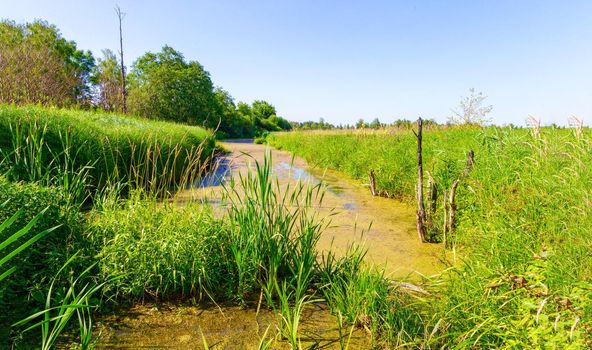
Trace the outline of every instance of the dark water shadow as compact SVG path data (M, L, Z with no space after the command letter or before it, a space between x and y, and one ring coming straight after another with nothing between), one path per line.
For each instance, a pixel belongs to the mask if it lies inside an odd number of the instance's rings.
M255 141L252 139L224 139L226 140L221 140L222 142L227 143L240 143L247 144L251 144Z
M214 160L212 168L209 172L194 183L190 184L189 188L203 188L210 187L219 186L229 179L232 174L232 165L230 160L225 156L220 156Z

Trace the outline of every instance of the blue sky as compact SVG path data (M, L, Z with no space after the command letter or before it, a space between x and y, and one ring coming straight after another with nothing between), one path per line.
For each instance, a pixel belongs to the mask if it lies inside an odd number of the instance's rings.
M118 49L117 23L113 8L118 3L127 15L124 22L124 49L128 65L145 51L158 51L165 43L184 53L186 59L197 60L211 73L214 83L228 90L237 101L267 100L276 106L279 114L291 120L317 120L322 117L333 123L353 123L360 118L370 120L376 117L388 123L398 118L414 119L419 116L445 121L462 96L472 87L489 95L487 102L494 106L491 116L495 123L523 124L528 114L540 117L543 122L565 124L570 114L583 117L589 125L592 120L592 1L331 1L123 1L64 1L0 0L0 17L22 22L42 18L58 26L65 37L98 55L103 48Z

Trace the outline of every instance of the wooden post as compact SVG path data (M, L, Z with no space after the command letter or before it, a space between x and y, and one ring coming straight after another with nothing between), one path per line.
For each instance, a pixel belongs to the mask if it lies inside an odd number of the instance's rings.
M436 211L437 207L438 187L435 181L430 173L429 172L427 173L428 179L427 191L428 205L428 211L427 215L429 220L429 216L434 214Z
M455 223L455 217L456 205L455 200L456 190L458 186L460 180L458 179L453 182L450 192L449 199L449 219L448 223L449 227L448 232L452 233L455 228L456 224Z
M463 177L467 177L469 173L472 169L474 165L474 151L472 150L470 150L467 155L467 159L466 166L464 170Z
M377 195L375 179L375 174L372 168L370 171L369 177L370 185L370 189L373 196L375 196Z
M445 247L447 247L448 221L449 210L448 201L447 191L445 188L443 191L443 208L444 212L443 221L443 242Z
M417 150L418 172L417 195L418 206L418 210L416 216L418 235L421 242L426 242L426 215L424 203L423 190L423 174L422 151L422 119L419 117L417 121L418 131L416 134L417 138Z

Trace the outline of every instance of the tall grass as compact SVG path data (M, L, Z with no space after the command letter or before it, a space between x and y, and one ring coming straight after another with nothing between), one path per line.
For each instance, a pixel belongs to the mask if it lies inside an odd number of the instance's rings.
M57 228L58 227L47 229L31 237L23 243L19 244L17 242L21 237L25 237L35 225L44 212L41 212L36 216L25 226L21 228L9 237L0 242L0 253L2 253L2 257L0 260L0 269L18 254ZM0 234L12 226L21 214L20 210L0 224ZM1 282L12 274L18 269L17 266L13 266L3 271L0 275L0 282Z
M238 271L238 289L236 293L243 300L253 291L253 286L260 285L266 286L266 298L270 303L279 280L287 279L294 288L300 275L306 279L298 281L305 290L310 281L311 272L315 265L316 259L315 246L326 223L316 215L313 206L321 200L324 194L320 186L313 186L300 182L292 186L282 187L272 174L271 154L267 153L263 163L255 162L255 169L244 176L239 174L238 184L232 180L226 187L224 202L228 207L228 222L235 229L231 231L233 236L230 247L234 261Z
M214 138L208 131L200 128L165 122L150 121L143 119L109 113L35 107L19 107L0 105L0 149L4 159L2 165L11 178L18 180L32 180L37 181L53 174L56 169L65 168L66 172L73 175L86 168L94 186L103 187L107 182L128 181L139 181L138 185L154 186L157 177L164 177L167 183L175 183L187 178L188 164L195 163L197 158L201 163L211 156L214 146Z
M34 323L22 331L27 332L40 328L41 340L41 350L48 350L54 348L60 338L69 325L70 321L73 317L77 317L80 334L80 348L84 350L88 349L93 345L92 336L92 320L90 311L92 302L91 299L101 288L105 282L97 285L87 279L89 272L93 266L92 265L77 275L76 278L70 275L68 287L61 289L56 287L56 282L59 280L56 275L50 284L45 297L45 305L43 310L35 313L16 323L12 326L18 327L25 326ZM62 273L75 258L76 254L63 265L58 274ZM35 321L40 318L42 321Z
M316 246L322 231L329 223L327 218L319 217L315 209L322 201L324 194L322 187L301 182L282 186L273 175L272 156L268 154L261 163L253 160L254 169L225 184L222 207L226 209L223 216L215 216L210 208L191 202L179 206L143 196L122 197L116 205L98 208L90 214L92 225L88 237L96 251L101 280L122 276L104 285L104 292L108 297L123 300L164 299L179 298L219 302L235 302L247 307L268 307L278 314L279 341L286 341L294 348L301 348L300 329L302 312L310 302L326 300L337 318L344 314L342 325L351 331L352 327L367 327L379 339L393 335L385 344L400 344L411 340L418 325L416 310L407 311L402 305L403 295L389 287L389 283L380 272L363 267L360 250L343 259L338 259L331 255L322 258L317 255ZM267 347L274 342L272 338L261 342L261 347Z
M22 230L17 232L10 227L20 225L23 220L29 220L45 206L43 215L35 217L25 228L36 229L60 225L55 233L38 245L34 245L15 258L18 271L14 267L2 272L3 277L12 274L11 279L0 287L0 326L5 327L30 310L42 310L32 316L46 318L38 324L42 331L42 347L51 347L65 328L71 317L79 318L82 346L90 345L92 324L90 320L89 297L97 291L96 287L88 284L86 275L99 273L93 262L96 258L96 251L85 233L87 220L79 212L89 204L97 206L121 205L122 197L132 193L137 198L150 198L154 201L192 183L204 172L213 147L213 138L203 129L172 124L146 121L104 113L95 113L36 107L19 107L0 105L0 201L9 200L6 208L0 207L0 219L16 224L3 227L0 238L14 246L31 245L31 241L26 241ZM80 278L73 280L55 273L68 263L72 275ZM20 218L6 216L15 212L18 207L23 212ZM71 289L64 294L56 287L69 284ZM9 253L2 261L14 256ZM94 200L86 201L92 195ZM80 254L72 253L82 249Z
M432 316L423 319L426 326L424 346L439 347L581 347L591 345L592 299L591 267L592 257L589 253L592 239L587 230L592 224L591 188L592 142L588 129L578 136L568 129L544 128L536 135L525 129L491 127L487 128L449 128L427 131L424 136L424 163L437 183L445 185L462 174L467 150L475 150L475 166L467 178L462 180L457 193L457 230L452 242L459 262L438 281L434 293L439 296L425 306ZM410 132L398 131L394 133L276 133L267 138L272 144L300 155L312 162L343 171L360 180L365 179L370 169L376 170L378 188L409 201L413 201L415 181L415 136Z
M272 177L271 159L267 158L263 164L256 163L256 171L226 185L224 202L228 209L224 218L216 218L211 210L198 203L186 203L180 206L140 194L109 202L91 213L91 224L88 237L101 260L99 265L105 277L124 274L112 287L116 293L139 298L147 296L162 297L185 295L202 297L209 295L247 303L256 299L262 287L268 287L270 301L274 298L276 283L286 280L293 286L300 282L305 290L316 262L315 246L323 225L310 210L315 196L320 195L318 187L310 188L301 183L294 188L281 189ZM306 276L306 280L298 280L297 276Z

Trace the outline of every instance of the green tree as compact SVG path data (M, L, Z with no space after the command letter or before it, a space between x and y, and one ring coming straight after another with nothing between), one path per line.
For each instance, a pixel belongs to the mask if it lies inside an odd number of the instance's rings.
M97 89L95 104L107 111L122 111L121 77L119 65L115 54L110 50L103 50L103 58L98 59L92 75L91 80Z
M265 101L259 100L257 100L252 103L252 115L257 118L262 119L269 119L271 116L276 115L276 110L274 106L269 103Z
M163 119L215 128L222 116L220 114L221 110L215 95L213 84L208 73L198 61L186 61L181 53L168 46L164 46L159 54L149 52L137 59L133 65L129 81L129 109L137 114L156 119Z
M247 103L243 102L239 102L237 105L237 110L242 116L246 118L251 119L253 118L253 115L251 106Z
M361 129L366 127L366 124L363 119L359 119L356 124L356 129Z
M254 127L255 136L258 136L265 132L274 131L288 130L292 129L292 125L288 120L276 115L276 110L274 106L267 102L262 100L256 100L250 105L239 101L237 110L240 115L251 121Z
M231 95L226 91L218 86L214 93L220 110L219 114L221 117L219 130L224 133L223 137L254 137L254 126L250 118L245 117L238 110Z
M382 125L379 119L377 118L375 118L369 125L370 128L375 129L379 129Z
M94 66L94 59L90 51L82 51L77 49L75 42L64 39L56 27L40 20L30 23L20 24L7 20L0 22L0 102L6 102L19 104L36 103L47 105L68 106L77 104L88 105L91 101L91 87L90 80L91 72Z

